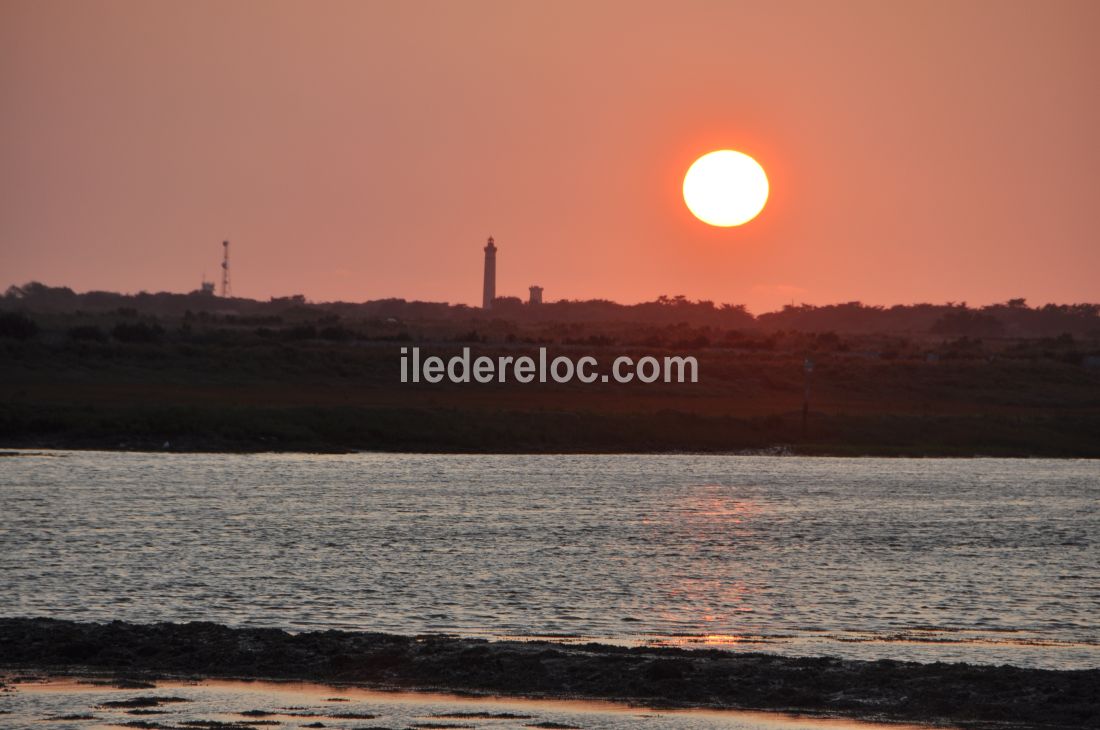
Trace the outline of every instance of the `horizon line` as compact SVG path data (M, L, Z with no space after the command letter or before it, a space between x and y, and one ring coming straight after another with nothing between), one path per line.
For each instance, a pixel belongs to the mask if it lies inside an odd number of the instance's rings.
M899 307L919 307L924 306L974 310L998 307L1037 311L1049 306L1062 307L1092 307L1100 309L1100 302L1046 302L1042 304L1029 304L1026 297L1014 297L1001 301L973 304L965 300L950 300L940 303L926 301L906 303L879 304L856 300L840 301L824 304L804 302L785 304L778 309L756 312L749 309L747 304L703 299L692 299L682 294L669 296L662 294L651 300L628 303L602 298L549 300L533 306L550 306L562 304L606 303L624 308L661 303L662 298L673 304L679 301L691 306L709 303L716 311L724 307L741 310L753 317L785 312L789 309L811 308L816 309L856 305L862 308L887 310ZM11 291L37 284L48 289L67 289L75 296L85 296L91 294L106 294L125 297L152 296L169 296L180 297L197 296L216 301L243 301L265 304L282 299L302 298L302 303L313 306L336 305L362 305L385 301L399 301L469 309L478 312L492 312L479 306L461 302L388 296L358 301L335 299L324 300L312 299L303 294L271 295L266 300L245 296L224 297L205 293L198 289L185 292L163 290L156 292L141 290L134 292L113 291L104 289L91 289L80 292L63 285L50 285L33 279L23 284L12 284L4 289L3 298L7 300ZM531 306L521 297L508 295L493 299L516 299L524 306Z

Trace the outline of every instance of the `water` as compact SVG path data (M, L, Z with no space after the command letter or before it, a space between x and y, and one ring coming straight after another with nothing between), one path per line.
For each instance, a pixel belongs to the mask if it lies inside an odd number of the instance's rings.
M0 725L27 727L44 726L56 730L98 730L143 720L171 727L202 727L201 723L257 723L287 727L308 727L317 722L328 728L425 728L491 728L495 730L547 727L605 730L644 727L648 730L917 730L921 726L864 722L855 720L799 717L784 714L720 710L655 710L599 701L502 699L426 693L388 692L300 683L209 681L198 683L159 681L155 689L119 690L92 684L85 680L55 679L48 681L15 684L12 692L0 693ZM148 709L131 710L106 705L145 697L172 697L183 701L161 703L150 715Z
M242 455L41 452L0 458L0 602L4 615L146 622L201 620L295 630L329 628L507 637L550 637L636 644L713 645L790 654L1000 663L1049 668L1100 667L1100 462L1083 460L854 459L726 456Z

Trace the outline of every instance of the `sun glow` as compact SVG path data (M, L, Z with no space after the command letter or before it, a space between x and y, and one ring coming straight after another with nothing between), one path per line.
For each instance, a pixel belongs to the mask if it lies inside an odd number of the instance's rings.
M720 227L739 226L755 218L766 204L769 192L769 182L763 169L752 157L733 150L718 150L704 155L696 160L687 171L683 185L683 194L686 205L697 218L710 225Z

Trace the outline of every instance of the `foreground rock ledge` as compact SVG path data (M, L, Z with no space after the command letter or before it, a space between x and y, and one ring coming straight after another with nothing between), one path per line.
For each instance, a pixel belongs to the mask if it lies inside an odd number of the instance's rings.
M410 637L373 633L331 631L291 634L275 629L236 629L210 623L140 625L120 622L101 624L42 619L0 618L0 664L10 668L60 672L88 671L144 676L160 674L246 678L289 679L543 697L582 697L629 701L656 706L696 706L842 714L855 717L943 723L969 727L1079 728L1100 726L1100 670L1058 671L968 665L785 657L711 650L624 648L594 644L572 646L541 642L499 642L441 637Z

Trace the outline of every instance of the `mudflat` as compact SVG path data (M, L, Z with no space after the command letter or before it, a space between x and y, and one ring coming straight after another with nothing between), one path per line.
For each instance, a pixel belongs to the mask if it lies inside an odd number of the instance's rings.
M40 618L0 618L0 664L14 670L110 673L131 678L173 676L287 679L514 696L612 699L652 706L778 710L980 727L1063 728L1096 726L1100 719L1100 669L1061 671L961 664L842 660L828 657L796 658L754 653L664 648L626 648L595 644L569 646L547 642L498 642L442 636L415 637L363 632L327 631L292 634L281 630L232 628L205 622L178 624L83 623Z

